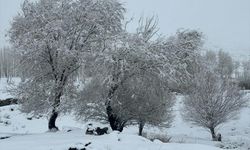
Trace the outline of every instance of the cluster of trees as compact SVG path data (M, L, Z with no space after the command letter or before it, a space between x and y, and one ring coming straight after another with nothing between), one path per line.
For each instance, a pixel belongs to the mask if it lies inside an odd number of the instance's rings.
M240 62L238 61L234 61L231 56L227 53L221 50L217 53L213 51L207 51L205 55L206 59L210 62L209 64L213 66L217 65L217 71L225 78L231 78L235 81L233 82L238 82L238 83L242 90L243 89L250 89L250 61L248 60Z
M232 71L228 64L233 61L219 52L218 63L214 64L213 57L207 53L206 57L200 55L203 42L203 34L194 30L179 31L174 35L167 38L158 33L157 20L153 17L140 19L136 31L132 33L127 31L124 19L125 9L122 4L115 0L41 0L34 3L26 0L22 6L22 12L14 18L9 33L10 41L16 50L15 54L19 56L19 65L17 69L21 72L25 71L25 79L9 91L20 100L23 112L38 114L50 114L48 128L52 131L57 131L56 120L59 114L73 111L78 119L91 119L108 121L113 130L122 131L125 126L131 124L138 124L140 136L145 124L169 127L172 121L172 107L174 103L174 91L185 93L189 95L185 101L185 110L188 120L192 121L203 127L214 128L219 124L229 119L233 112L237 112L244 104L236 84L231 83L230 75ZM210 117L209 125L197 122L204 122L204 116L198 110L204 111L205 119ZM211 108L218 109L218 111L211 110Z
M250 90L250 60L242 62L242 73L237 76L237 78L239 82L240 87L242 87L244 89Z
M15 70L14 68L17 66L18 62L18 58L13 52L13 50L8 47L3 47L5 48L0 49L0 78L6 78L10 79L11 77L15 77L19 76Z

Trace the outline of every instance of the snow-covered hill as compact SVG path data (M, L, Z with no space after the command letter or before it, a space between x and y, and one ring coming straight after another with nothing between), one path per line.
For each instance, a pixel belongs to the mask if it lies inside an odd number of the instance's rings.
M218 130L223 136L223 143L216 142L212 142L209 132L202 128L185 123L180 116L180 112L182 105L183 96L179 95L177 98L176 104L174 108L175 115L175 119L171 128L167 129L160 129L147 126L144 131L149 135L157 135L163 137L171 137L170 143L163 143L158 140L153 142L145 138L137 136L137 126L130 126L126 128L123 133L111 132L110 134L101 136L85 135L85 130L86 122L76 121L72 115L60 115L57 121L60 132L53 133L47 132L47 118L43 117L31 117L30 115L24 114L19 111L19 106L15 105L0 107L0 150L30 150L28 149L37 150L68 150L69 147L77 147L82 148L86 147L87 150L166 150L217 150L217 147L222 147L228 149L250 150L250 108L244 108L241 112L239 117L221 126ZM0 92L4 91L6 84L2 78L0 88L1 86ZM5 94L0 94L4 98L10 95ZM87 147L84 145L91 142ZM70 127L71 132L67 132Z

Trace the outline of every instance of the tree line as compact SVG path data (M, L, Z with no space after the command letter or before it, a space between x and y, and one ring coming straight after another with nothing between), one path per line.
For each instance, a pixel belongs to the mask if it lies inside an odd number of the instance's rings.
M121 3L115 0L101 0L97 1L89 0L41 0L37 2L24 1L21 13L14 18L9 33L11 44L15 49L14 53L19 57L17 71L23 73L24 80L8 91L18 99L23 112L39 115L49 115L48 127L50 131L57 131L56 120L58 115L73 111L77 119L107 121L112 129L122 132L125 126L137 123L141 136L145 124L166 127L170 126L173 119L172 108L175 102L175 92L180 92L186 96L184 102L185 106L182 114L186 120L203 127L210 129L213 140L216 139L215 127L228 120L238 112L246 103L237 84L232 80L233 62L229 55L221 51L217 54L210 51L202 55L204 36L201 32L194 30L180 30L168 38L159 33L156 17L140 18L135 32L129 32L126 28L127 23L124 17L125 9Z
M18 62L18 58L13 52L15 51L13 50L9 47L5 47L0 49L0 78L7 78L9 79L13 77L18 77L19 75L15 70L16 65L17 67Z

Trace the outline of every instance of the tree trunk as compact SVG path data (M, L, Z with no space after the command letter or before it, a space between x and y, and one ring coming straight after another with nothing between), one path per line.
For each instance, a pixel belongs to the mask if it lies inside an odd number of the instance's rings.
M54 109L52 112L52 114L49 120L48 126L49 130L54 132L59 130L58 129L58 128L55 124L56 120L58 116L58 111L57 113Z
M56 120L58 116L58 113L57 108L59 107L60 103L60 99L62 95L63 91L63 90L61 87L56 94L55 100L54 101L53 108L51 116L49 120L48 126L49 130L54 132L58 131L58 128L55 124Z
M122 132L126 122L122 121L122 119L118 118L120 117L116 115L111 106L110 101L112 99L115 92L118 88L118 84L116 84L110 88L108 95L108 99L106 103L106 112L108 116L108 120L110 124L112 130L114 130Z
M110 105L109 103L106 109L108 117L108 120L110 124L112 130L114 130L122 132L125 124L125 122L121 121L121 119L115 114L114 113Z
M143 121L140 121L139 124L139 136L142 136L142 132L145 124Z
M18 104L18 99L12 98L8 98L4 100L0 100L0 107L14 104Z
M210 130L212 138L213 141L217 141L217 139L214 128L212 127L211 126Z

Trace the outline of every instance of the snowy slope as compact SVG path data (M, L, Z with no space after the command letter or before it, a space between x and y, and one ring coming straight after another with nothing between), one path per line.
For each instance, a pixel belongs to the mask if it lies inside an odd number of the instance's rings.
M0 78L0 94L1 92L0 96L0 100L6 98L10 97L10 95L6 93L6 84L7 86L6 79L4 78Z
M0 119L1 117L0 126L0 137L10 137L5 139L0 140L0 149L5 148L5 150L26 150L30 148L36 150L66 150L70 147L76 147L83 148L85 144L90 142L92 143L88 148L92 150L138 150L142 149L155 150L161 149L162 150L166 149L169 150L198 150L202 149L207 150L215 150L218 148L203 145L195 144L183 144L175 143L164 144L159 141L152 142L142 137L137 136L135 132L135 127L131 127L126 129L124 133L119 134L114 132L108 135L100 136L84 135L84 130L85 124L76 122L69 116L63 116L59 117L58 124L61 131L56 133L47 132L47 118L32 118L32 120L29 120L30 116L21 113L16 105L11 105L0 108ZM66 127L71 125L74 126L73 131L67 133L67 129L72 129L72 127Z
M3 140L0 140L0 144L1 148L8 150L25 150L29 149L40 150L66 150L70 147L84 148L86 143L87 145L90 141L91 143L90 145L86 146L88 150L220 150L217 148L196 144L182 144L168 143L166 144L158 142L152 142L144 138L134 135L124 134L120 134L113 132L108 135L98 136L84 135L84 130L73 130L75 131L67 132L47 133L39 134L25 135L20 135Z
M235 148L245 150L250 150L250 107L243 108L237 117L232 120L228 122L223 124L216 129L217 133L221 133L223 142L221 143L216 143L212 141L210 141L211 137L210 132L207 130L203 128L192 125L183 121L180 114L182 106L182 102L183 96L178 96L176 104L174 107L175 115L175 119L172 125L172 127L167 130L167 132L172 138L172 142L187 143L198 143L202 144L211 145L224 146L224 148L230 148L234 149ZM245 98L249 99L250 102L250 92L246 93L246 94Z
M183 96L179 95L174 109L175 115L175 119L171 128L167 129L160 129L147 126L144 131L149 134L157 134L171 137L171 143L162 143L159 141L152 142L136 135L138 130L136 126L130 126L126 128L123 133L119 134L115 132L108 135L100 136L92 136L84 134L86 122L75 121L72 115L60 115L57 121L60 132L54 133L47 133L47 118L43 117L35 117L31 119L31 116L22 113L18 110L19 106L15 105L0 107L0 137L11 137L9 138L0 140L0 150L25 150L29 149L40 150L66 150L70 147L79 147L83 148L86 143L91 142L87 149L94 150L163 150L216 150L216 147L223 147L229 149L233 149L246 150L250 149L250 108L244 108L241 112L239 118L226 123L217 130L223 135L223 143L216 142L212 142L209 132L202 128L183 122L180 113ZM68 128L73 128L73 132L66 132ZM4 88L5 84L2 80L0 87Z

